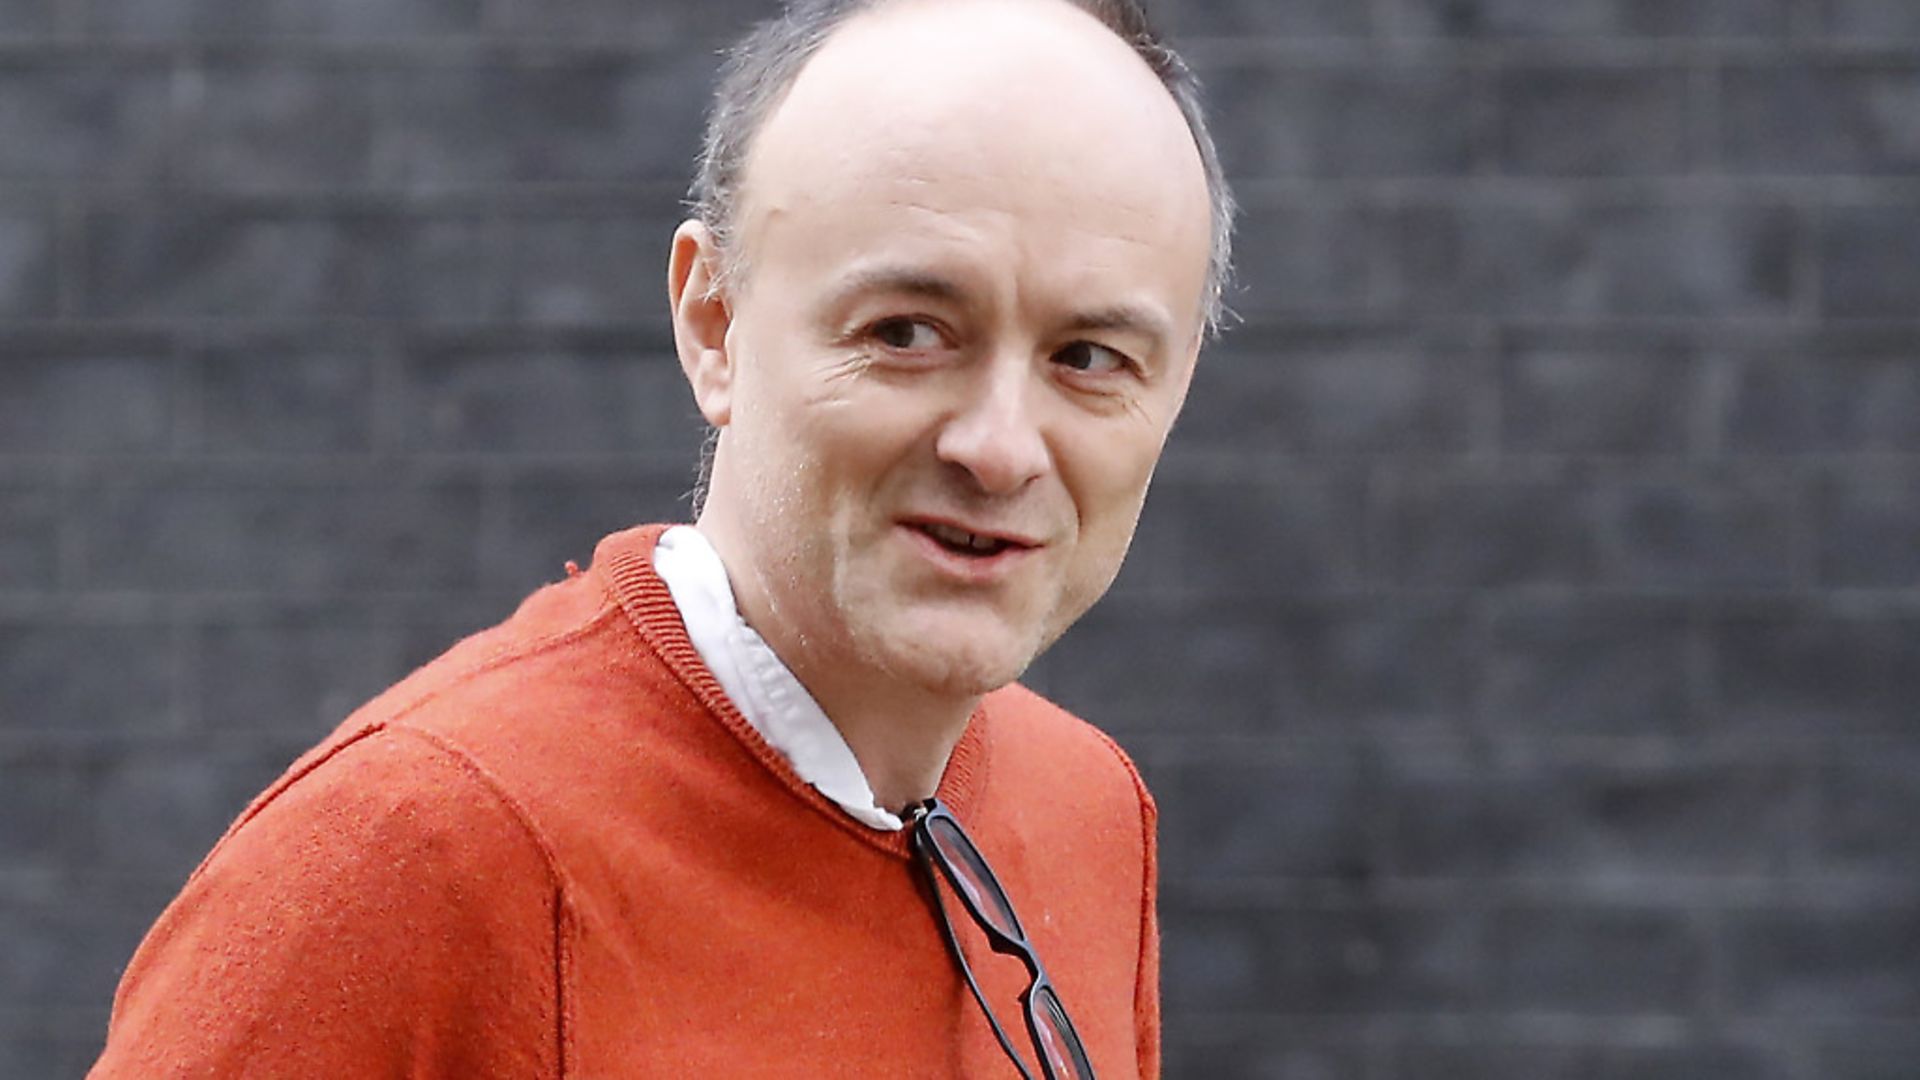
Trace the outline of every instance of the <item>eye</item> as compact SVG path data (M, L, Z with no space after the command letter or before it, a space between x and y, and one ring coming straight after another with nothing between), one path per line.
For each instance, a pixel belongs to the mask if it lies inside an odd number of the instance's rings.
M905 317L890 317L873 324L869 332L873 338L890 349L902 351L920 351L940 347L942 340L939 330L927 321Z
M1115 350L1090 341L1076 341L1055 352L1053 360L1075 371L1102 374L1132 370L1135 366L1129 358Z

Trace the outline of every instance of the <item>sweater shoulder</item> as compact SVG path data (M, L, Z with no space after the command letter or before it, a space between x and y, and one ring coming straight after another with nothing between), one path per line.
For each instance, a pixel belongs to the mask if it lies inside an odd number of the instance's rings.
M325 755L331 746L377 728L411 732L468 761L475 772L505 792L514 789L522 772L567 769L574 763L567 750L587 751L610 736L603 728L622 711L613 706L635 687L664 682L666 673L636 638L616 601L587 576L577 576L534 592L508 619L460 641L355 712L313 755Z
M327 752L298 764L248 808L192 876L137 950L121 983L98 1076L181 1074L365 1075L390 1073L408 1061L456 1076L486 1063L522 1075L553 1075L559 1055L558 896L550 862L517 814L462 759L407 732L376 728L337 742Z
M550 868L538 838L513 803L470 759L449 747L402 727L370 726L349 735L337 735L295 763L239 816L196 873L196 877L218 867L230 873L258 861L285 862L287 841L315 855L312 866L284 872L289 881L326 888L330 875L366 873L367 879L334 883L364 886L384 876L383 860L407 866L411 873L485 879L508 873L537 878L542 889L551 889Z
M989 694L986 700L987 711L996 721L996 741L1003 739L1037 750L1043 749L1089 759L1086 764L1129 777L1138 777L1138 772L1130 757L1112 738L1094 724L1022 684L1014 683Z
M993 727L995 774L1015 773L1023 789L1059 791L1064 797L1091 801L1123 814L1130 808L1146 820L1149 830L1156 815L1152 798L1135 762L1114 739L1091 723L1027 687L1016 683L991 693L985 702Z

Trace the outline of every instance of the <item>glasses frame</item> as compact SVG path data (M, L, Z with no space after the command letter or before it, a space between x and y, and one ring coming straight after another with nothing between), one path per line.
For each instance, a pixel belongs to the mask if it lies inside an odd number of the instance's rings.
M912 848L926 878L948 945L970 989L1004 1051L1027 1080L1035 1078L1015 1049L980 987L941 896L940 880L943 876L986 937L994 952L1021 958L1029 974L1029 986L1019 995L1028 1032L1046 1080L1098 1080L1083 1042L1014 909L1009 895L977 846L947 806L934 796L912 807ZM933 831L936 822L951 826L951 835L964 847L961 855L974 865L980 885L991 890L1009 925L1002 927L981 905L982 899L966 886ZM1058 1022L1051 1026L1060 1033L1068 1072L1057 1071L1049 1054L1038 1011L1048 1001Z

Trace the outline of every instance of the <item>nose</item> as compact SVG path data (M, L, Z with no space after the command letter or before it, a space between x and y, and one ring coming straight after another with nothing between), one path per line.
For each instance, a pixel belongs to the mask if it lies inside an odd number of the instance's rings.
M1005 495L1014 493L1052 468L1052 454L1028 397L1031 388L1027 362L1002 362L997 359L986 366L965 404L945 421L936 436L935 451L938 459L964 469L984 495Z

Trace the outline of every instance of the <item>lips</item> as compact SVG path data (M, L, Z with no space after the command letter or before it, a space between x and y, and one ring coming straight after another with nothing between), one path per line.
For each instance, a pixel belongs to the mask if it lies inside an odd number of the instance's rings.
M976 533L953 526L939 523L933 523L921 526L924 531L950 549L986 554L992 554L1008 546L1008 542L993 536Z
M991 557L1013 549L1025 549L1037 546L1035 542L1019 535L982 529L944 520L921 519L907 522L908 526L928 536L943 548L956 554L972 557Z

